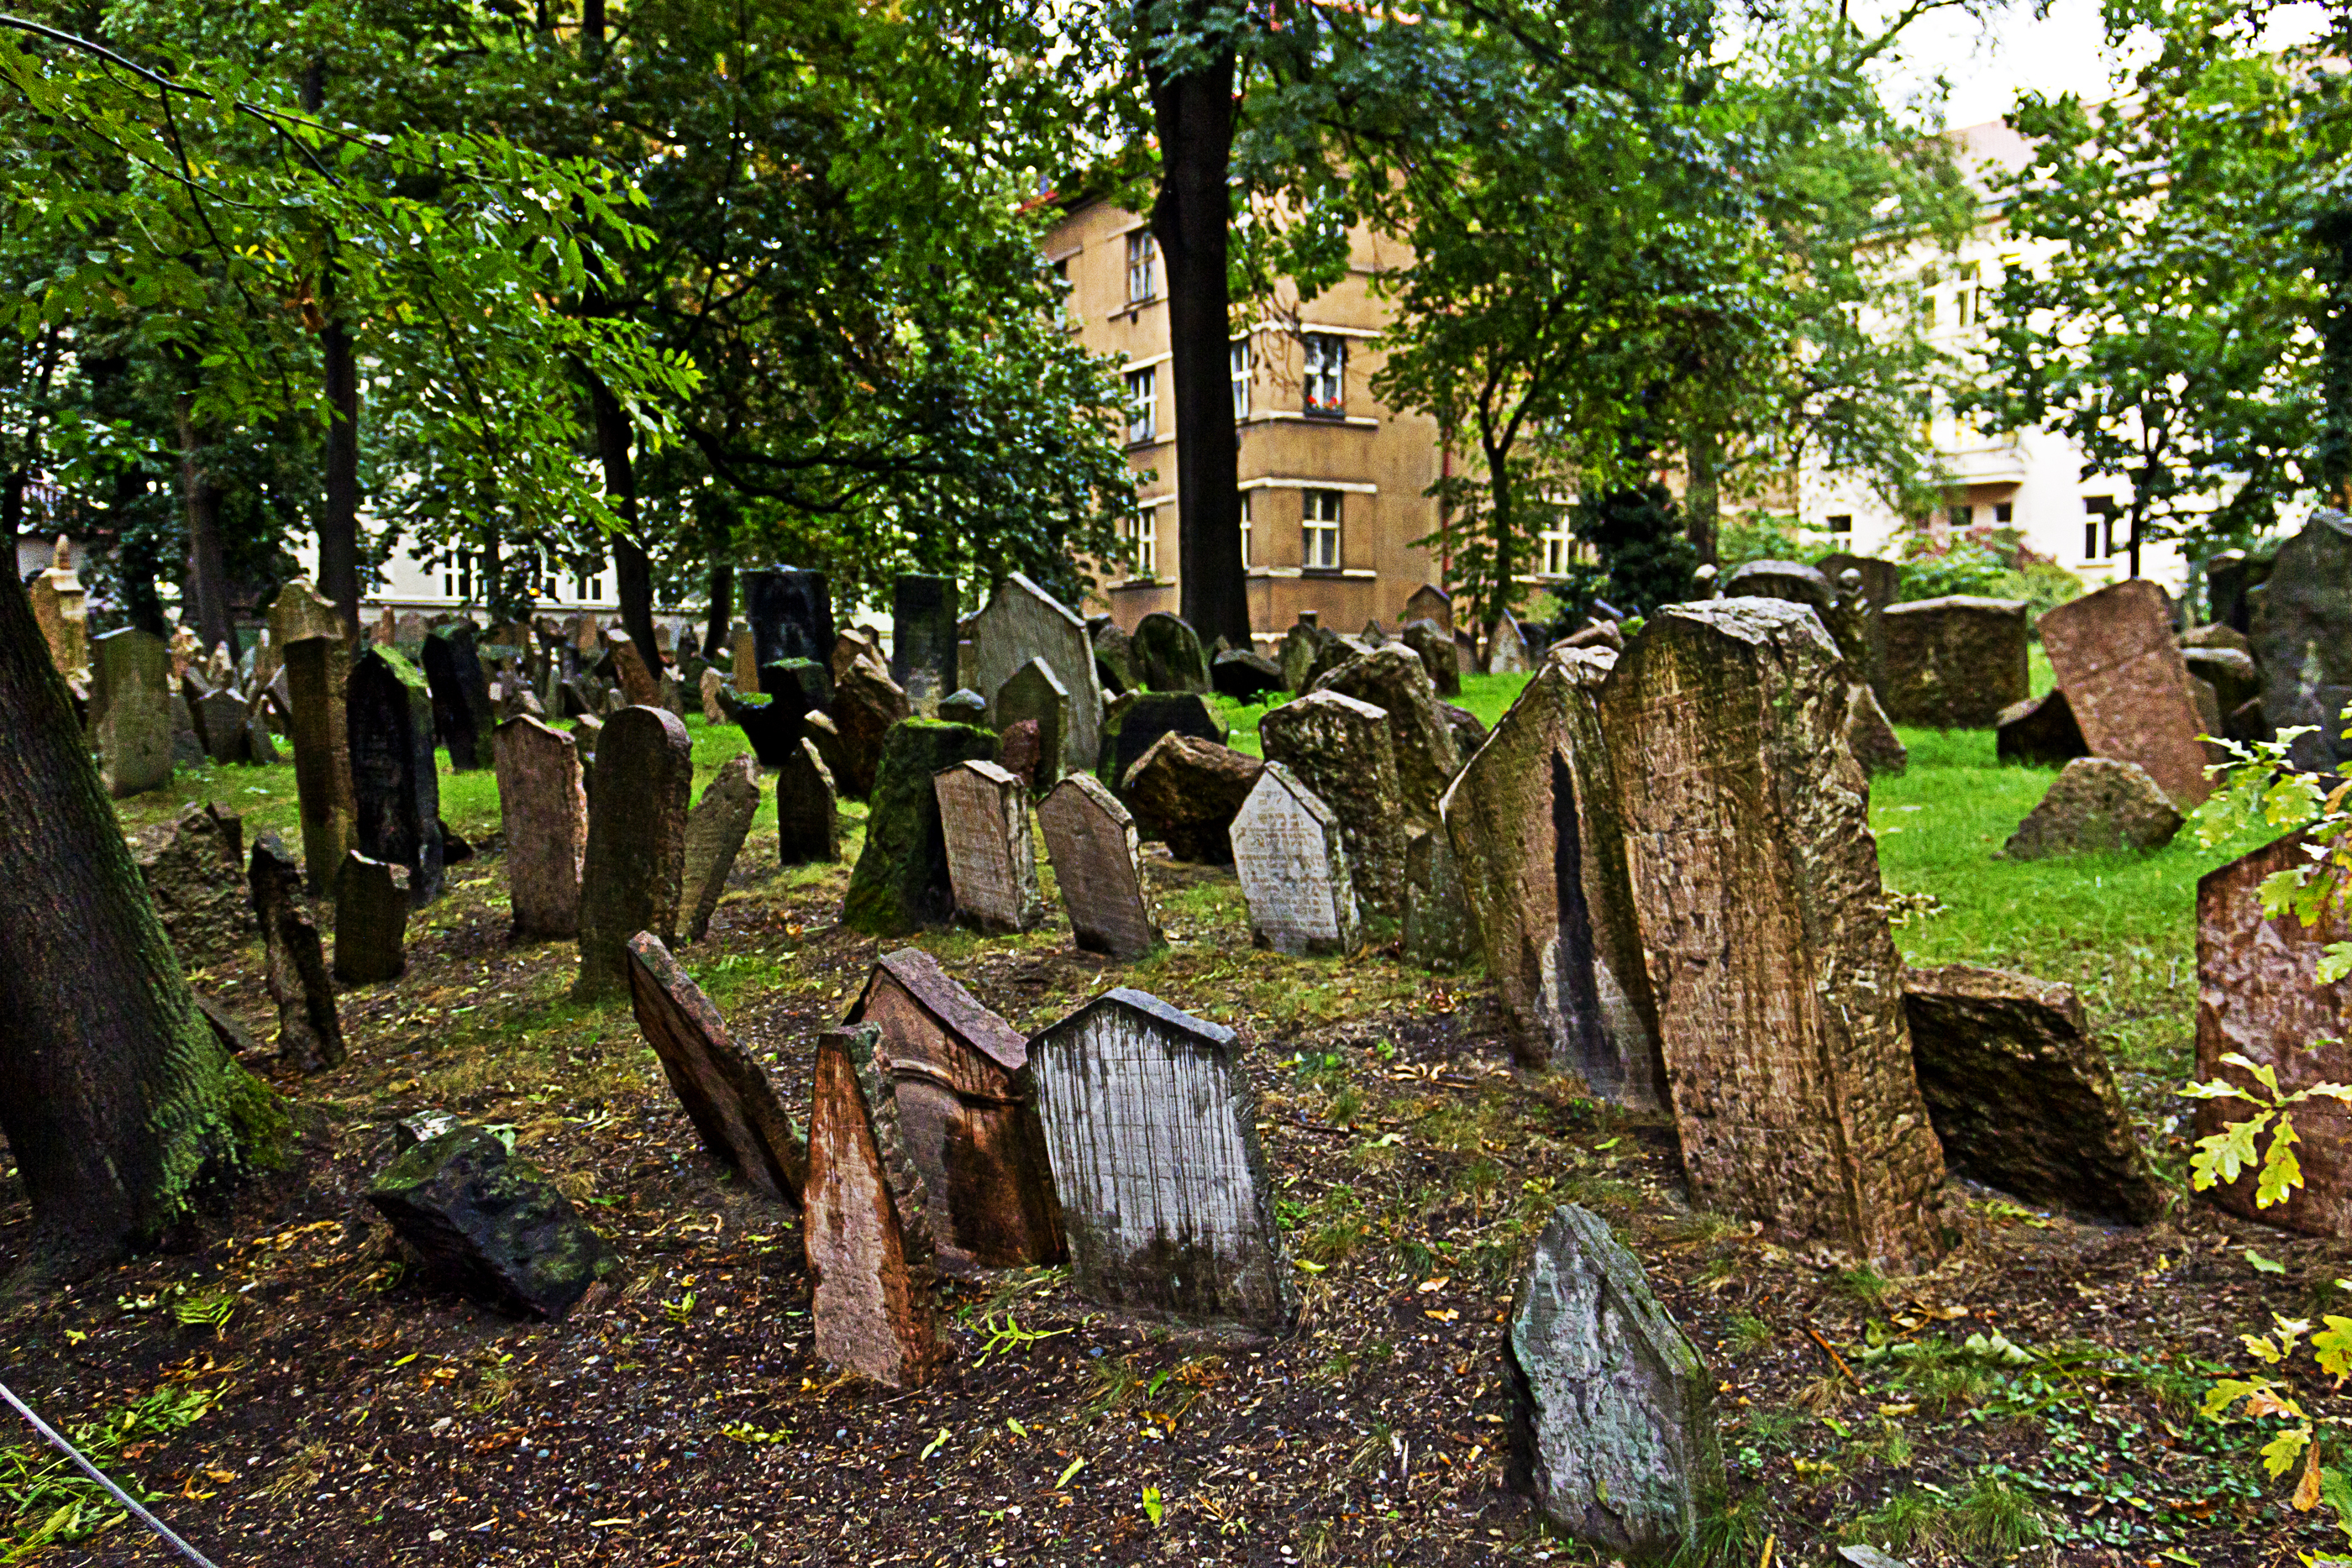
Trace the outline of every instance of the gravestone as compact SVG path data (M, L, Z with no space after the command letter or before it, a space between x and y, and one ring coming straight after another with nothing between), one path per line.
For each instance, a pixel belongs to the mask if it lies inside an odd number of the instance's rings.
M950 923L956 908L946 838L933 780L936 774L964 761L988 761L995 753L995 736L985 728L939 721L910 719L893 727L887 737L867 819L866 841L853 873L841 919L844 925L870 935L894 936Z
M99 757L100 775L111 799L121 800L169 784L173 768L170 656L162 640L146 632L126 629L100 635L91 644L93 679L89 728Z
M478 644L478 629L471 620L460 619L434 630L425 639L421 660L431 695L435 727L449 752L453 771L472 770L490 764L489 747L484 742L498 723Z
M720 767L685 824L679 916L685 944L701 940L721 897L739 854L756 817L761 798L753 758L740 753Z
M661 685L645 653L626 632L615 631L607 633L608 654L612 675L622 695L625 705L663 707Z
M2063 690L2055 689L2005 708L1996 721L1996 757L2000 763L2057 768L2075 758L2090 755Z
M207 758L216 765L229 765L247 760L247 728L250 715L248 704L233 688L220 687L191 696L189 704L195 730Z
M1438 696L1459 696L1461 689L1458 647L1451 634L1432 619L1407 621L1400 630L1400 640L1419 657Z
M421 907L442 892L444 862L430 693L422 674L395 649L379 644L354 660L347 691L347 721L355 808L355 849L373 858L406 867L409 873L411 902Z
M190 706L184 690L173 694L171 700L172 753L174 767L198 768L205 765L208 759L201 737L196 731Z
M268 719L269 694L258 691L247 703L244 726L246 755L249 760L258 765L272 766L278 764L280 758L272 736Z
M1089 624L1089 636L1100 683L1106 695L1126 694L1139 690L1142 685L1130 635L1105 616L1098 624Z
M1696 1348L1654 1296L1641 1265L1600 1218L1575 1205L1562 1205L1539 1237L1517 1291L1505 1343L1513 1432L1506 1483L1530 1497L1555 1528L1605 1556L1661 1561L1695 1543L1702 1519L1727 1490L1712 1404L1715 1384Z
M2300 532L2279 546L2247 628L2263 675L2263 711L2272 727L2315 727L2290 745L2289 758L2296 768L2314 771L2342 771L2352 759L2352 743L2343 734L2352 721L2352 517L2332 507L2319 507Z
M1234 851L1229 831L1241 806L1257 782L1264 763L1258 759L1216 743L1172 733L1161 736L1122 778L1120 790L1145 840L1164 842L1175 860L1203 864L1228 864Z
M666 946L652 932L639 932L627 943L631 999L635 1019L707 1151L742 1179L767 1196L799 1206L807 1173L808 1155L805 1136L789 1115L767 1073L747 1050L732 1040L715 1007L677 965Z
M2029 696L2028 607L2025 601L1969 596L1947 597L1887 606L1879 617L1885 643L1884 678L1878 694L1887 716L1895 724L1941 728L1991 728L2004 708Z
M1091 775L1073 772L1050 793L1037 810L1062 901L1070 919L1078 947L1125 961L1141 957L1161 946L1161 935L1149 898L1134 821L1124 806Z
M1267 712L1260 721L1260 742L1265 759L1281 763L1339 816L1358 899L1369 914L1398 918L1403 908L1403 862L1410 826L1397 804L1403 797L1387 711L1335 692L1314 692Z
M714 726L729 722L728 709L721 700L721 692L731 694L731 682L714 666L706 668L702 673L698 686L698 696L706 725Z
M1885 610L1900 601L1902 569L1898 562L1840 552L1823 557L1816 565L1825 577L1843 591L1844 574L1850 571L1858 574L1859 620L1862 637L1867 650L1863 670L1884 702L1883 687L1886 660L1886 641L1883 617Z
M1042 658L1032 658L1013 674L995 693L992 709L999 730L1009 735L1014 726L1027 721L1035 723L1039 761L1030 779L1030 788L1041 795L1063 775L1062 759L1070 722L1070 698L1066 688Z
M69 541L65 535L58 536L51 566L38 574L27 589L33 612L54 666L62 674L70 675L86 668L89 663L86 602L88 594L72 568Z
M1208 664L1195 630L1179 617L1165 612L1155 612L1141 618L1130 636L1136 673L1144 686L1155 691L1173 693L1205 693L1210 690Z
M1478 937L1447 830L1443 826L1416 831L1409 842L1406 859L1406 903L1401 941L1406 961L1433 969L1450 969L1477 955Z
M2131 578L2043 612L2038 625L2058 688L2063 690L2092 756L2138 764L2172 801L2186 810L2202 802L2212 788L2203 773L2207 758L2199 737L2207 731L2193 697L2184 658L2173 637L2170 607L2161 588L2148 580Z
M839 735L848 776L836 778L836 786L852 798L863 799L871 795L884 742L891 727L913 713L909 698L876 662L856 662L838 675L830 712Z
M2291 913L2265 919L2259 892L2267 878L2313 864L2303 836L2292 833L2208 873L2198 883L2196 1076L2199 1081L2227 1080L2257 1093L2252 1075L2222 1060L2234 1053L2275 1074L2283 1095L2352 1080L2352 980L2319 983L2319 966L2327 946L2352 939L2352 924L2335 913L2306 927ZM2315 1236L2352 1237L2352 1105L2316 1094L2293 1108L2304 1186L2290 1189L2284 1202L2263 1207L2255 1204L2255 1169L2204 1193L2205 1199L2235 1215ZM2199 1101L2194 1135L2212 1137L2252 1113L2246 1101Z
M930 1380L948 1360L936 1301L935 1248L925 1183L905 1144L895 1097L877 1055L882 1031L874 1024L824 1031L817 1044L803 1224L807 1264L814 1278L814 1350L820 1358L888 1388L911 1389Z
M1275 1216L1273 1189L1256 1131L1257 1096L1239 1060L1240 1042L1232 1030L1185 1014L1144 993L1120 987L1096 999L1032 1039L1029 1058L1068 1245L1073 1283L1081 1296L1116 1308L1195 1322L1234 1323L1269 1334L1286 1332L1297 1313L1297 1293ZM1064 790L1090 782L1074 776Z
M305 865L312 894L324 895L345 854L357 846L354 792L348 737L346 692L351 666L350 632L332 602L320 595L307 579L295 579L282 590L269 610L270 638L284 660L289 725Z
M2149 1224L2162 1210L2166 1196L2151 1172L2103 1051L2089 1032L2085 1013L2073 988L1991 968L1959 965L1904 974L1905 1008L1920 1087L1949 1169L2035 1205L2053 1205L2128 1224Z
M1523 673L1532 668L1532 658L1520 622L1507 610L1488 631L1486 671L1491 674Z
M1826 620L1837 594L1830 576L1812 567L1790 560L1758 559L1738 564L1722 580L1722 592L1725 597L1748 596L1773 598L1808 605Z
M1658 1045L1656 1004L1644 964L1625 846L1625 824L1616 769L1604 732L1599 696L1617 660L1605 649L1563 650L1549 656L1445 795L1442 812L1475 929L1510 1025L1516 1060L1526 1067L1560 1066L1576 1071L1603 1098L1644 1109L1662 1109L1667 1103L1664 1066Z
M404 936L409 905L406 869L354 852L348 854L335 880L334 976L348 984L370 984L397 979L405 970Z
M2270 569L2269 563L2252 561L2242 549L2230 549L2212 558L2205 567L2208 611L2210 620L2242 634L2252 631L2252 618L2257 599L2250 598L2251 590L2264 586Z
M998 758L999 764L1021 780L1024 789L1032 789L1041 774L1045 757L1038 722L1033 718L1011 722L1001 731Z
M344 1060L345 1048L337 1015L334 991L317 926L299 903L302 874L275 835L265 834L254 844L247 883L263 935L265 987L279 1012L278 1048L280 1061L293 1070L310 1073L338 1065Z
M1218 653L1212 662L1211 685L1218 694L1243 703L1255 704L1286 688L1283 668L1274 660L1253 650L1228 648Z
M785 660L810 661L815 667L808 695L813 706L825 706L830 698L828 664L836 638L827 576L824 571L780 566L742 572L744 614L752 632L761 692L772 690L766 684L770 666Z
M1105 717L1099 779L1117 792L1122 791L1126 776L1160 739L1170 734L1184 735L1222 746L1229 737L1229 727L1211 698L1201 695L1145 692L1123 697Z
M930 716L940 698L956 689L960 602L957 582L952 576L901 573L894 582L891 674L919 712Z
M1683 1155L1696 1204L1757 1219L1776 1235L1822 1241L1866 1259L1932 1258L1943 1245L1931 1212L1943 1183L1942 1161L1918 1092L1901 1003L1901 964L1888 926L1864 775L1841 739L1849 703L1843 661L1810 610L1780 601L1740 598L1668 607L1652 614L1602 688L1601 722L1619 788L1629 878Z
M1230 844L1236 874L1246 904L1252 939L1256 946L1289 955L1349 953L1361 936L1359 914L1339 820L1333 810L1280 763L1266 763L1230 825Z
M685 836L693 771L690 738L676 716L657 708L631 705L607 721L596 749L583 862L580 920L580 967L572 996L588 1001L618 992L628 986L627 942L639 931L650 931L667 943L675 942L682 896Z
M532 1162L509 1151L502 1139L485 1130L460 1124L410 1146L377 1176L365 1196L425 1261L426 1271L470 1299L515 1317L561 1320L596 1281L616 1271L621 1264L607 1242L583 1221L568 1198Z
M2185 819L2138 764L2090 756L2070 761L2001 849L1999 858L2024 861L2067 853L2124 850L2151 851L2171 841Z
M745 696L760 695L759 666L756 640L751 632L746 630L734 632L730 644L731 679L736 693Z
M845 673L861 659L877 665L887 673L887 664L875 638L861 627L853 626L838 631L828 662L829 671L836 685Z
M2229 647L2199 647L2183 644L2183 662L2192 680L2201 679L2211 685L2220 709L2226 714L2262 695L2262 682L2257 664L2249 653Z
M184 969L207 966L234 956L254 931L253 911L244 885L245 862L242 817L215 803L196 803L184 808L172 823L142 831L132 843L132 859Z
M831 774L819 757L814 742L804 737L777 773L776 793L780 864L831 863L840 858L840 826L837 801Z
M578 936L582 874L588 829L588 812L582 763L572 737L527 715L505 722L494 732L493 747L506 848L505 858L511 912L511 936L518 940L568 938Z
M895 1094L899 1124L908 1155L924 1179L931 1230L941 1260L954 1269L1047 1266L1062 1261L1061 1216L1040 1126L1024 1037L971 997L927 954L911 946L882 956L848 1015L849 1024L872 1023L882 1030L877 1056Z
M1907 768L1907 749L1886 716L1871 685L1858 679L1849 683L1849 708L1845 733L1848 747L1867 775L1902 775Z
M935 775L933 784L941 821L956 914L984 933L1007 934L1034 929L1043 919L1027 792L1020 780L1004 768L990 761L966 761Z
M770 695L740 695L722 688L717 696L729 719L740 727L761 767L783 768L800 741L808 735L807 716L794 703L782 701Z
M1335 692L1385 711L1393 746L1401 793L1391 803L1391 810L1402 810L1409 821L1422 825L1436 824L1440 800L1464 763L1450 729L1441 712L1435 689L1421 659L1406 645L1391 644L1357 655L1315 682L1313 690Z
M1400 622L1408 624L1422 619L1434 622L1450 642L1454 631L1453 602L1450 595L1435 585L1424 583L1409 597L1400 613Z
M963 686L940 700L939 716L942 721L979 727L986 727L989 703L979 692Z
M1092 768L1098 761L1102 690L1095 664L1095 652L1082 620L1024 575L1015 572L1000 586L971 625L977 691L994 694L1031 658L1043 658L1070 696L1069 725L1064 736L1063 764L1066 769Z
M1297 692L1305 691L1314 664L1326 641L1334 635L1319 626L1310 612L1302 612L1298 622L1286 632L1277 654L1277 662L1281 670L1283 689Z

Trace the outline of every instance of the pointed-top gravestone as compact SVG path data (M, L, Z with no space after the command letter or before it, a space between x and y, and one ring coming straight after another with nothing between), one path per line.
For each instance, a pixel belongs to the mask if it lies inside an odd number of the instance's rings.
M1110 1306L1198 1322L1237 1324L1268 1333L1285 1333L1297 1316L1297 1294L1275 1217L1273 1193L1256 1130L1257 1095L1239 1061L1239 1040L1232 1030L1185 1014L1139 990L1114 989L1035 1036L1029 1049L1045 1138L1063 1211L1075 1285L1081 1294Z
M1506 610L1488 632L1486 669L1489 674L1523 673L1531 668L1531 658L1524 634L1516 618Z
M809 695L814 706L824 706L830 698L828 665L836 637L827 576L822 571L782 566L742 572L745 616L752 632L762 692L768 666L787 660L811 661L817 669Z
M766 1071L728 1032L715 1007L677 965L664 944L651 932L639 932L627 943L632 1004L636 1020L708 1152L766 1195L798 1206L802 1199L809 1159L805 1137L786 1112Z
M830 715L841 737L841 753L846 763L847 777L836 777L836 786L855 800L870 797L885 739L892 726L914 714L908 695L892 681L878 663L859 659L836 675Z
M900 1127L910 1156L924 1178L933 1234L944 1260L954 1265L1001 1268L1051 1265L1063 1260L1060 1214L1037 1117L1024 1037L975 999L927 954L910 946L879 959L847 1020L880 1026L883 1069L894 1085Z
M2303 529L2280 545L2250 622L2252 650L2259 658L2263 712L2271 727L2313 727L2292 742L2289 756L2299 769L2342 772L2352 758L2352 743L2343 733L2352 726L2352 517L2332 507L2316 507ZM2216 590L2216 618L2224 620L2223 594ZM2243 561L2240 563L2238 596L2244 599Z
M1387 710L1335 692L1318 691L1268 711L1260 721L1260 742L1266 759L1282 763L1339 815L1358 897L1369 913L1394 918L1402 913L1404 887L1403 861L1411 825L1400 805L1403 796Z
M304 578L289 582L269 609L271 640L283 660L305 868L313 894L325 894L346 852L356 846L356 812L348 737L345 693L351 666L351 631L333 606Z
M667 943L675 939L682 894L685 828L692 781L691 741L679 719L663 709L632 705L607 721L598 744L593 783L581 904L579 974L572 995L584 1001L615 993L628 985L627 942L639 931L651 931Z
M965 761L933 777L958 915L984 932L1005 934L1033 929L1043 919L1027 792L1017 778L992 761Z
M1091 775L1075 772L1055 788L1037 811L1060 893L1079 947L1125 961L1139 957L1161 946L1160 933L1147 894L1135 823L1127 810Z
M61 674L71 675L84 669L88 663L86 591L72 568L69 538L61 534L57 538L51 566L38 574L27 589L35 617L49 652L52 663Z
M444 861L430 693L423 675L395 649L379 644L354 661L347 692L347 720L356 814L356 847L362 853L408 869L412 904L422 907L442 891Z
M1424 583L1409 597L1399 616L1400 622L1408 623L1420 619L1434 622L1448 639L1452 638L1454 630L1452 596L1434 585Z
M1071 701L1068 691L1043 658L1033 658L1021 666L995 693L993 709L999 732L1008 734L1013 725L1025 721L1035 722L1039 762L1029 783L1034 791L1042 794L1062 777L1065 739L1069 727Z
M409 906L405 869L354 852L348 854L335 882L335 977L352 984L369 984L397 979L405 970L404 935Z
M740 753L720 767L688 819L685 830L680 917L687 944L702 939L757 813L760 802L757 766L752 757Z
M1164 611L1144 615L1129 636L1136 673L1144 686L1155 691L1175 693L1207 693L1210 689L1208 664L1197 632L1181 618Z
M265 834L255 843L249 866L248 887L264 936L264 984L279 1012L278 1056L287 1066L307 1073L341 1064L345 1056L331 980L316 925L299 904L302 874L275 835Z
M960 602L956 580L952 576L901 573L894 582L891 674L919 712L928 716L935 713L938 701L956 689Z
M853 873L841 923L874 936L903 936L923 927L947 925L953 918L955 901L945 832L933 780L938 773L961 762L987 760L995 754L995 736L989 730L963 725L910 718L893 727L887 738L867 821L866 841Z
M494 753L506 845L505 857L512 916L511 935L519 940L573 937L578 935L582 870L586 845L588 817L583 769L572 737L527 715L503 723L494 733Z
M1092 768L1097 761L1102 695L1092 646L1083 620L1018 571L999 587L972 625L977 690L995 694L1031 658L1043 658L1070 696L1070 715L1062 757L1066 770Z
M2138 764L2174 804L2187 811L2203 801L2213 788L2205 776L2206 754L2199 737L2208 730L2197 709L2183 656L2173 636L2170 607L2162 588L2144 579L2129 579L2047 610L2036 623L2053 670L2093 757Z
M173 763L170 659L163 641L145 632L127 629L103 634L91 643L93 681L89 727L99 756L100 772L110 798L120 800L162 787L171 780Z
M449 753L452 769L466 772L490 763L487 739L498 721L478 646L478 629L471 620L462 618L433 630L425 639L421 660L431 694L435 726Z
M813 1310L817 1356L887 1387L908 1389L929 1382L947 1359L936 1301L935 1249L925 1183L905 1144L894 1093L877 1057L881 1030L873 1023L826 1031L819 1038L814 1071L803 1230L808 1266L814 1278Z
M1331 809L1279 763L1267 763L1229 828L1235 871L1246 903L1252 936L1256 945L1286 954L1343 954L1352 950L1360 934L1358 910L1338 818Z
M778 770L776 788L779 862L782 864L829 863L840 858L840 828L837 800L831 774L819 756L814 741L804 737Z

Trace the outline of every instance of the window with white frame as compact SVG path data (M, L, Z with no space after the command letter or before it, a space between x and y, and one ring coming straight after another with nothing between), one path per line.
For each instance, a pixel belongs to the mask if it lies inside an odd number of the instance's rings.
M601 575L582 574L575 577L575 598L581 601L597 601L603 598Z
M1971 262L1959 265L1958 269L1958 286L1955 292L1955 325L1961 327L1975 325L1980 319L1981 267L1979 263Z
M1148 368L1128 373L1126 377L1128 413L1128 441L1130 444L1145 443L1157 439L1156 369Z
M1229 352L1229 372L1232 389L1234 416L1238 421L1247 418L1251 410L1252 356L1249 340L1245 340L1231 345Z
M1252 526L1253 493L1245 490L1237 493L1242 564L1246 568L1252 563Z
M1149 229L1139 229L1127 234L1126 240L1128 304L1134 305L1148 301L1156 297L1157 252L1156 242Z
M1573 539L1565 517L1555 515L1538 533L1539 559L1539 575L1556 578L1567 575L1572 558Z
M450 559L443 572L444 596L469 601L475 597L477 567L480 557L478 552L460 552Z
M1829 516L1827 519L1828 531L1834 535L1850 535L1853 531L1853 518L1852 514L1838 514Z
M1302 567L1308 570L1337 570L1340 567L1341 493L1335 490L1308 489L1303 492Z
M1158 508L1144 508L1129 522L1129 561L1135 577L1147 579L1156 577Z
M1305 411L1310 413L1339 414L1344 411L1345 385L1346 340L1332 334L1308 334L1304 338L1305 363Z

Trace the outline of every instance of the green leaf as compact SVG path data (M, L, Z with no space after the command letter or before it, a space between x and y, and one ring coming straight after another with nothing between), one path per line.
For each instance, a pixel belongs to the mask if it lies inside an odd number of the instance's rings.
M2283 1113L2278 1117L2277 1131L2271 1143L2257 1183L2255 1199L2258 1207L2270 1207L2285 1201L2290 1190L2304 1186L2300 1166L2292 1145L2300 1141L2290 1115Z
M1156 1528L1162 1521L1163 1508L1160 1493L1156 1487L1145 1486L1141 1493L1141 1504L1151 1524Z
M2227 1124L2221 1132L2197 1140L2191 1160L2192 1186L2197 1192L2233 1182L2257 1159L2256 1138L2274 1114L2267 1109L2244 1121Z
M1074 1477L1086 1466L1087 1462L1083 1456L1074 1459L1060 1474L1050 1490L1058 1490L1066 1488Z
M2261 1254L2251 1248L2244 1249L2245 1258L2257 1272L2267 1274L2284 1274L2286 1267L2284 1263Z

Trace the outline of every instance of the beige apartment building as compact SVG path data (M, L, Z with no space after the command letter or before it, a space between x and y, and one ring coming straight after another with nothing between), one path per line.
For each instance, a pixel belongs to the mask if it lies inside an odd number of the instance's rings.
M1234 438L1237 439L1249 606L1254 632L1277 636L1307 609L1333 629L1353 632L1373 619L1392 631L1410 595L1443 577L1432 552L1412 543L1436 531L1439 506L1423 493L1440 478L1445 460L1434 420L1383 408L1370 392L1385 311L1369 288L1392 243L1356 234L1347 277L1311 303L1283 298L1232 350ZM1094 198L1071 199L1046 238L1046 256L1066 285L1070 330L1087 350L1123 357L1128 445L1142 511L1119 562L1097 564L1102 585L1087 608L1129 630L1148 612L1180 609L1176 442L1202 434L1175 429L1164 272L1146 217Z

